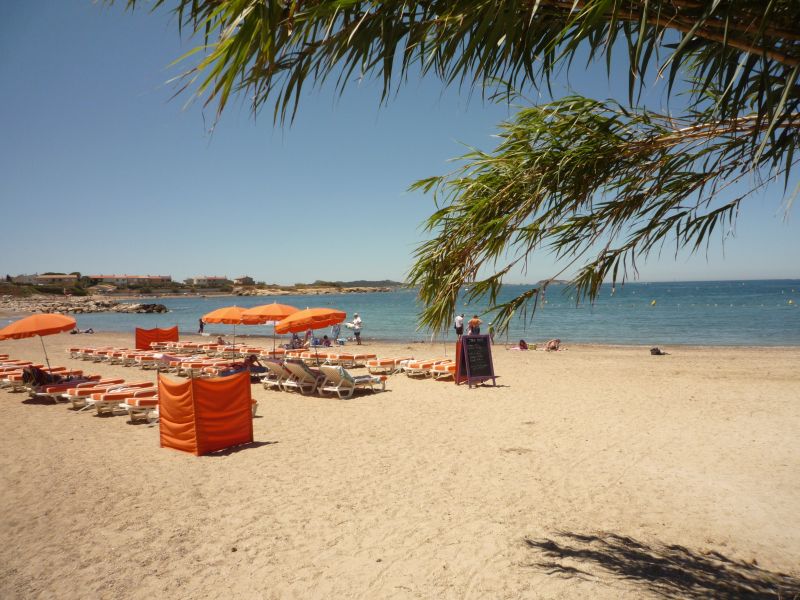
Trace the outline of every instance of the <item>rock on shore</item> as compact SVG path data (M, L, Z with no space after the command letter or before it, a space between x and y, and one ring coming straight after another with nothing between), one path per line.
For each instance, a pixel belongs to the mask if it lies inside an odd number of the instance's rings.
M92 296L80 297L58 297L38 295L26 298L7 296L0 297L0 311L14 313L71 313L76 314L106 312L135 313L164 313L169 311L163 304L149 303L122 303L116 300Z

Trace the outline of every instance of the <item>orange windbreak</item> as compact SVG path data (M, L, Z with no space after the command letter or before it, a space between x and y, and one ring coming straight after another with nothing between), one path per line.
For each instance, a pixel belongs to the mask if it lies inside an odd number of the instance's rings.
M250 371L245 371L232 376L207 379L194 379L194 394L197 427L198 450L200 455L253 441Z
M136 349L145 349L149 350L151 342L179 341L179 331L177 326L166 329L153 328L155 329L146 329L136 328L135 333L135 339Z
M185 381L177 381L159 376L159 406L161 437L161 446L172 448L201 455L253 441L250 373L246 371L232 376L206 379L192 379Z
M196 437L195 416L191 381L175 380L159 375L158 382L160 437L160 446L197 454L198 446Z

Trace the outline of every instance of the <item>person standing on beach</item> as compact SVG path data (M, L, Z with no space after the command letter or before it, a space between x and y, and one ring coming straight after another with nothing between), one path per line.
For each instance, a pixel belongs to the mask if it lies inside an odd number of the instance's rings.
M362 320L358 313L354 313L354 318L352 323L353 325L353 330L357 345L361 345L361 336Z
M198 333L201 334L203 333L204 329L204 322L202 318L200 318L199 321L199 328Z
M454 326L455 331L458 339L463 335L464 314L460 314L455 317Z
M478 315L474 315L472 319L468 323L468 328L469 326L468 333L470 335L480 335L480 326L483 322L479 319Z

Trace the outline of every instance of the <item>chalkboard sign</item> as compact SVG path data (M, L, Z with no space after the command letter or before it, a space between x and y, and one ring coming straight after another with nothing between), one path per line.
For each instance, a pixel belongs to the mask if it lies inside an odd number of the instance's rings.
M456 358L456 369L455 380L457 384L466 381L470 387L475 384L491 379L496 386L496 376L494 372L491 351L491 341L489 335L466 335L461 337L457 343Z

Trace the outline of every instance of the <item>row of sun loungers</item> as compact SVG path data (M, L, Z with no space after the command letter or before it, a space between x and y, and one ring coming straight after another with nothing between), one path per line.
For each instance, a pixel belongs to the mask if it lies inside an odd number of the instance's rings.
M334 394L341 398L351 398L357 389L366 389L375 392L378 385L381 391L385 390L386 376L364 375L353 375L343 367L338 365L320 365L318 369L314 369L301 360L290 360L282 362L267 360L265 364L268 372L262 379L263 386L267 389L274 389L287 391L295 390L305 395L310 395L318 392L322 395Z
M103 361L148 369L157 369L191 377L217 376L233 364L223 356L228 352L229 357L233 347L214 344L199 345L187 342L169 342L157 344L165 353L150 351L134 351L126 349L97 348L70 349L70 355L98 362ZM272 351L250 346L236 345L236 354L242 356L256 355L262 361L293 358L301 360L313 367L324 365L338 365L347 368L355 368L365 366L371 375L388 375L404 371L409 377L421 378L448 379L454 377L455 363L446 357L432 359L416 360L409 356L390 357L380 358L370 353L353 353L323 350L291 349L278 348ZM191 349L196 354L187 354L180 357L168 354L167 350L175 351L180 349L184 351Z
M58 382L46 383L38 386L22 381L23 369L27 367L43 368L34 362L11 359L8 355L0 355L0 385L13 390L27 389L31 398L46 399L71 402L76 409L85 410L94 407L98 414L112 414L119 411L127 412L132 422L144 419L148 421L153 414L157 414L158 408L157 389L152 381L130 383L118 378L103 379L100 375L85 375L82 370L69 369L65 367L53 367L47 370L47 374L58 375L64 379Z
M99 375L84 375L81 370L72 370L65 367L54 367L47 372L66 378L62 381L34 386L31 382L22 382L23 370L27 367L42 368L33 362L12 359L7 355L0 355L0 386L27 389L31 398L48 399L56 402L65 401L72 404L72 408L78 412L94 409L98 415L110 415L120 412L127 412L132 423L141 420L149 421L152 415L158 415L158 391L154 381L128 382L121 378L103 378ZM230 365L230 361L217 360L212 366L197 361L188 363L188 369L201 367L213 375L222 368ZM86 356L104 356L107 361L116 353L106 349L92 349ZM254 417L257 410L257 402L252 400L252 413Z

